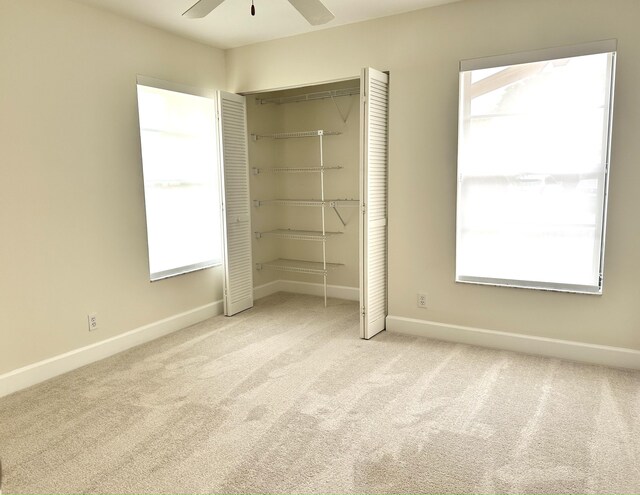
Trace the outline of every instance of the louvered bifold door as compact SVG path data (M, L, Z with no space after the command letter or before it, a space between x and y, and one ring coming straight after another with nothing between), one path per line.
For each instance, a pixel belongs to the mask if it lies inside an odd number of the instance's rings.
M220 137L222 164L223 195L224 253L224 315L231 316L253 306L253 290L252 267L249 178L248 163L246 114L245 97L220 91Z
M363 69L361 84L361 172L361 254L361 338L369 339L385 329L385 322L387 314L387 217L388 139L388 75L370 68Z

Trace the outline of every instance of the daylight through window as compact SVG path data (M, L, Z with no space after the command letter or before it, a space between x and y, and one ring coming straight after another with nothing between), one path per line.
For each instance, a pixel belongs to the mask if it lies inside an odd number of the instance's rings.
M580 48L568 47L573 56L565 56L561 50L524 53L519 62L518 55L461 62L460 85L456 281L592 293L601 293L609 153L610 148L615 42L600 42Z
M221 263L221 226L218 155L216 135L215 99L138 83L138 96L149 257L150 275L151 281L212 266Z

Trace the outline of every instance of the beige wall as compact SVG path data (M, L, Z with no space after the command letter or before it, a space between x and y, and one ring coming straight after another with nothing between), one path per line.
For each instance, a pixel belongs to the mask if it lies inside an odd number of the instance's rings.
M138 327L221 299L221 272L219 267L151 284L148 277L145 225L135 86L137 74L198 86L225 89L224 52L67 0L0 0L0 337L0 373L100 341ZM101 329L89 334L86 319L90 311L99 313Z
M631 0L469 0L459 3L227 51L228 86L236 92L295 86L356 76L362 66L371 66L391 72L390 121L389 313L393 315L540 336L640 349L640 232L636 220L639 204L640 167L636 164L640 151L640 140L636 135L640 125L640 32L636 23L640 17L640 2ZM454 284L454 271L458 61L464 59L598 40L617 37L619 43L604 293L602 297L460 284ZM416 308L416 292L428 293L429 310Z

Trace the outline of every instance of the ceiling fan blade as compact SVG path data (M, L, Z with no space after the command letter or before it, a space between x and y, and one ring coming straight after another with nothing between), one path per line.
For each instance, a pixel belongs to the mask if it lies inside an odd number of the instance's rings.
M312 25L319 25L327 23L335 18L334 14L326 8L320 0L288 0L291 5Z
M225 0L200 0L187 10L187 11L183 13L183 16L189 18L203 18L221 4Z

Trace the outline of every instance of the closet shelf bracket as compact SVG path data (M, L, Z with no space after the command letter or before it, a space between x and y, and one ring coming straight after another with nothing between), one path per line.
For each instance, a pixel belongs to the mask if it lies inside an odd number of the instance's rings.
M332 96L331 95L331 99L334 104L337 111L340 117L344 124L346 124L350 115L351 111L353 107L353 100L349 101L349 106L347 110L346 115L343 115L343 113L340 108L336 99Z
M347 224L337 209L337 207L336 206L332 206L333 211L335 212L340 221L345 228Z

